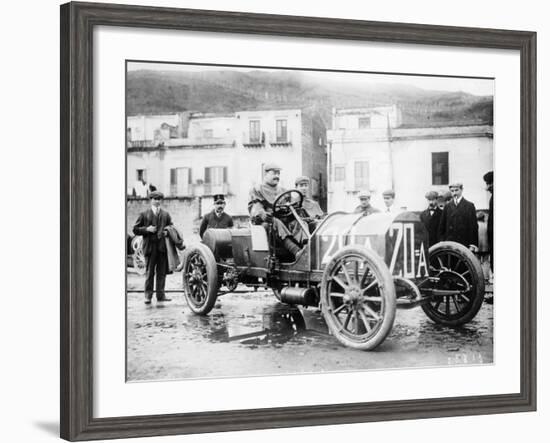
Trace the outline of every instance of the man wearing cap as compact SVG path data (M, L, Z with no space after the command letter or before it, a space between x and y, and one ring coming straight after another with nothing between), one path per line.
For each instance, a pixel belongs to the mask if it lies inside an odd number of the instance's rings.
M301 176L295 179L295 184L296 188L304 197L302 207L306 212L310 218L314 219L318 219L323 218L324 214L318 203L314 200L310 198L310 181L309 177L305 176Z
M380 210L374 207L370 204L370 200L371 196L370 191L363 190L359 194L360 205L355 208L354 213L363 213L363 215L369 215L380 212Z
M493 171L489 171L483 177L486 184L486 189L490 192L491 196L489 202L489 213L487 223L487 229L488 245L490 260L491 271L493 271L493 196L494 192L493 175Z
M252 188L249 195L248 209L251 217L251 223L258 224L270 225L275 233L277 238L282 244L286 250L296 257L302 248L293 237L290 231L281 220L273 217L273 205L278 196L285 192L285 189L279 186L281 168L276 163L268 163L264 165L264 172L263 183Z
M439 228L441 217L443 211L438 205L438 193L434 191L430 191L425 194L425 197L428 201L428 208L420 214L420 218L425 227L428 232L428 242L430 247L439 241Z
M201 222L199 230L199 234L201 238L202 238L205 231L210 228L219 229L230 228L234 226L232 217L224 211L226 204L224 195L220 194L214 196L214 206L213 210L204 216Z
M145 303L150 305L154 289L155 273L156 275L156 295L157 301L171 301L171 299L167 298L164 291L166 275L168 271L168 260L165 239L165 228L173 223L169 213L160 207L164 195L158 191L154 191L149 194L149 198L151 202L151 207L140 214L133 228L133 234L143 236L142 247L146 262L145 298Z
M449 185L449 189L452 195L452 200L444 207L440 221L439 232L439 241L454 241L462 244L474 252L478 250L478 226L475 207L473 203L468 201L462 196L463 190L463 184L457 182Z
M385 207L384 212L395 214L401 212L395 205L395 192L392 188L388 190L384 190L382 194L384 202Z
M438 206L442 211L446 204L448 204L452 199L452 195L450 191L446 191L446 192L439 194L437 198L437 204Z

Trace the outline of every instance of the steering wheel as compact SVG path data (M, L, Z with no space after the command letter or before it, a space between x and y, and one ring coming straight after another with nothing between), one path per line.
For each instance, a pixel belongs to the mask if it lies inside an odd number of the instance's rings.
M296 190L292 189L284 192L277 197L273 204L273 215L278 218L289 216L291 213L290 207L292 206L295 210L301 208L303 203L304 197L302 193Z

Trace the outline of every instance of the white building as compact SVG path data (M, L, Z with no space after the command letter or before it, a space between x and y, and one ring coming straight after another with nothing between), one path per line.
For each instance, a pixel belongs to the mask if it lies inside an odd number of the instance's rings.
M488 209L488 197L482 177L488 171L493 170L493 126L455 126L420 128L401 128L401 112L396 106L389 107L333 110L332 130L327 131L328 157L328 211L342 210L351 211L358 205L358 191L365 189L371 190L373 206L383 209L382 191L394 188L396 195L396 205L409 210L423 210L426 206L425 194L428 190L447 191L449 183L458 181L464 183L464 196L475 204L478 209Z
M162 121L164 116L141 116L128 118L128 133L135 130L136 122L148 129L148 136L160 133L160 137L149 138L143 141L128 137L127 165L128 195L132 195L132 188L137 180L143 178L169 197L203 197L204 212L210 208L212 195L223 193L227 196L227 211L234 215L248 214L247 207L249 192L252 186L261 182L263 165L273 161L282 167L281 186L293 189L295 177L306 174L312 178L315 197L322 199L326 192L326 152L325 147L326 129L319 117L304 109L281 110L245 111L227 114L181 113ZM177 126L171 128L171 133L158 131L164 126L172 126L175 121Z

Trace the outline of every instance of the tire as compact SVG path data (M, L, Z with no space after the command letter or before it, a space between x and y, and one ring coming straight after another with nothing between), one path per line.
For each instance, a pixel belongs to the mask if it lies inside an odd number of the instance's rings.
M326 322L331 333L339 342L348 347L361 350L372 350L383 342L392 329L395 317L396 307L396 300L395 289L392 276L384 261L373 251L363 247L354 245L343 248L330 260L324 272L321 285L321 309Z
M146 262L142 247L143 239L141 236L135 236L131 241L131 248L133 252L132 255L132 262L134 270L140 275L144 275L146 271Z
M185 252L184 256L183 273L183 287L186 301L190 309L195 313L201 315L207 315L214 306L217 296L219 288L217 266L213 253L205 244L196 244L188 247Z
M480 263L476 256L466 247L459 243L447 241L435 244L429 250L430 274L435 277L439 276L441 280L436 284L435 289L451 290L456 289L456 294L440 296L435 296L428 302L422 305L422 309L431 320L439 324L454 327L463 325L471 321L478 313L483 303L485 288L483 271Z

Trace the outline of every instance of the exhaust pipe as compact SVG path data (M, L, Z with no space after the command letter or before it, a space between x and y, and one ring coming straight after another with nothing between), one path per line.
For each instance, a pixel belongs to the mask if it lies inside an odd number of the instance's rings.
M286 286L281 291L281 302L289 304L294 304L308 306L317 306L318 304L317 291L313 288L306 288L294 287Z

